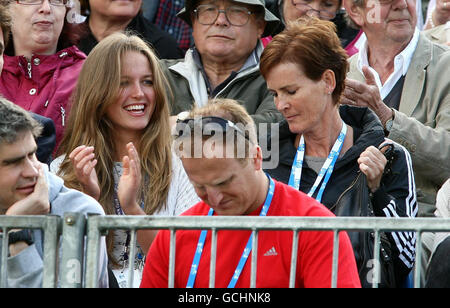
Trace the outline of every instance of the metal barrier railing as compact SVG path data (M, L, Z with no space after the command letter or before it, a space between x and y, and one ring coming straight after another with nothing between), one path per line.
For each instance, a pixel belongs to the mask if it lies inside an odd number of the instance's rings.
M109 230L119 229L131 231L131 245L130 258L136 254L136 231L142 229L169 229L171 234L168 288L174 286L176 230L193 230L206 229L212 231L210 275L210 287L215 287L215 275L217 240L217 230L251 230L253 234L250 287L255 287L256 281L258 232L270 230L293 231L293 237L289 285L294 288L297 257L298 237L299 232L307 230L334 231L334 244L332 268L332 287L336 287L339 249L339 231L373 231L375 236L375 260L380 260L379 250L380 232L405 231L416 232L416 263L414 273L414 287L420 287L422 246L421 239L423 232L450 232L450 219L436 218L420 218L412 219L406 218L314 217L194 217L112 216L92 216L88 218L79 213L66 213L64 218L56 216L0 216L0 229L2 233L2 242L0 272L0 287L7 287L7 268L8 244L7 232L13 229L41 229L44 239L44 251L43 287L52 288L59 286L64 287L98 287L99 239ZM376 287L379 280L379 262L374 262L374 275L373 286ZM59 265L60 277L58 281L57 267L59 246L62 252ZM134 271L129 271L128 286L132 285ZM57 245L61 236L61 246ZM87 243L83 240L87 237Z
M0 288L4 288L7 287L7 268L8 246L8 231L15 229L38 229L42 230L44 239L43 248L43 260L44 264L43 275L43 281L42 286L45 288L55 288L57 285L57 266L58 238L61 231L61 218L57 216L50 216L0 216L0 228L2 232L2 245L0 262Z
M87 236L87 254L86 287L97 287L97 281L99 250L99 243L101 236L105 235L108 230L119 229L131 231L131 246L129 258L133 260L136 253L136 231L143 229L170 229L171 235L168 287L174 287L176 230L193 230L204 229L212 231L211 259L210 268L210 280L209 287L213 288L215 283L215 275L217 240L217 230L251 230L253 234L250 287L255 287L256 283L257 255L258 232L270 230L293 231L293 238L289 286L294 288L297 257L298 237L299 232L307 230L334 231L334 240L331 287L337 287L339 236L339 231L373 231L375 240L374 248L375 254L374 259L378 261L380 257L379 251L380 232L403 231L416 232L416 264L414 272L414 287L420 287L421 263L422 246L421 239L423 232L450 232L450 219L434 218L419 218L413 219L405 218L353 217L250 217L232 217L228 216L212 217L185 216L181 217L126 216L93 216L88 219ZM377 287L380 275L379 262L374 262L374 275L373 286ZM134 271L129 271L128 286L132 285Z

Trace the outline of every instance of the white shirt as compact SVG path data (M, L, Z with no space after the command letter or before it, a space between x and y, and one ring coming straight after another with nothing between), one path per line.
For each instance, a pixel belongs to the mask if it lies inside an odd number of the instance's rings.
M367 41L363 44L359 50L358 57L358 63L357 63L359 71L362 73L362 66L368 66L370 70L375 77L376 84L380 90L380 95L383 100L390 92L401 77L406 75L414 53L418 44L420 31L416 27L414 34L410 42L405 49L394 58L394 70L383 85L378 73L369 65L368 58L368 46Z
M426 20L430 19L434 10L436 6L436 0L430 0L428 4L427 11Z
M422 9L422 1L420 0L416 0L416 10L417 22L416 26L421 32L423 29L424 25L424 21ZM430 0L432 1L434 0Z

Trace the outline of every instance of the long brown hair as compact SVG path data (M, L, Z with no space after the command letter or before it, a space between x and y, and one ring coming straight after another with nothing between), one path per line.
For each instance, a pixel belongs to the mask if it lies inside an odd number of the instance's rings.
M140 184L145 204L144 209L146 214L151 215L166 205L171 178L172 161L168 98L168 82L160 67L159 61L150 47L138 37L131 34L115 33L102 40L92 51L83 66L72 101L72 106L64 136L60 148L60 154L67 154L60 167L59 175L64 179L66 186L81 190L81 186L77 179L68 155L79 145L94 146L98 162L95 168L101 191L99 201L108 215L116 214L114 206L114 176L112 171L114 167L114 159L116 151L113 136L113 125L106 115L107 107L116 102L120 91L121 60L126 52L139 52L148 58L153 74L153 83L156 105L151 120L143 132L140 142L137 146L141 163L142 178L149 179Z

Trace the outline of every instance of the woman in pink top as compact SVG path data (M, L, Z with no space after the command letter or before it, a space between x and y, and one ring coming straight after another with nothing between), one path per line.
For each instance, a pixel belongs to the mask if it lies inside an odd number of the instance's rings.
M74 44L78 37L77 25L69 23L70 18L66 18L70 10L67 6L68 0L24 0L12 1L0 0L8 9L12 19L11 34L5 53L3 70L0 80L0 94L25 109L52 119L56 129L56 149L62 137L69 111L69 99L76 84L79 73L86 57Z

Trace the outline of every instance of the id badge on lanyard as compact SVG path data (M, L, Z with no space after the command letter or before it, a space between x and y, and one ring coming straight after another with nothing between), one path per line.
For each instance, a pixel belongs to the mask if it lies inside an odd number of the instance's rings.
M203 250L204 245L206 238L207 230L202 230L197 246L196 251L193 262L191 268L186 288L193 288L198 270L198 268ZM245 265L252 248L253 233L249 239L234 273L228 286L228 288L234 288L240 276ZM269 189L263 206L259 216L266 216L269 210L271 204L275 189L275 184L272 178L268 175L269 181ZM214 212L211 208L208 213L208 216L212 216Z
M321 202L322 196L326 186L333 171L336 162L343 145L347 131L347 125L342 121L342 128L340 133L327 159L321 169L315 181L308 194L308 196L312 197L317 189L320 183L322 182L322 184L317 195L315 199L319 202ZM302 134L295 158L293 163L289 180L289 185L299 191L303 164L305 152L305 144L303 135Z

